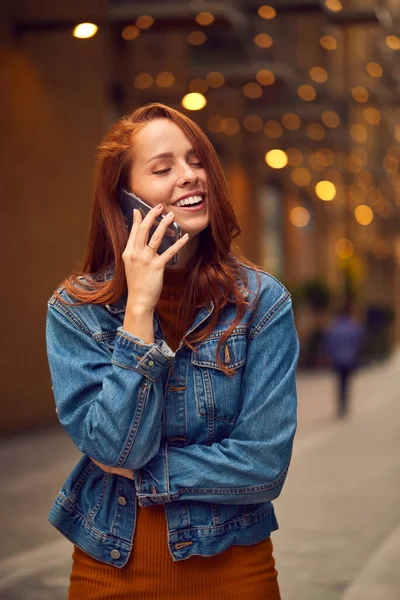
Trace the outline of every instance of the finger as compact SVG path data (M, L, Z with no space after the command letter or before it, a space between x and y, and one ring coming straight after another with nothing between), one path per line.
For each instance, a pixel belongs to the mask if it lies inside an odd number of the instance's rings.
M135 240L139 226L142 221L142 217L140 211L134 208L133 213L133 223L129 235L125 250L128 251L132 251L134 247L135 243Z
M158 249L161 244L167 230L174 218L174 214L172 211L166 215L159 224L148 243L150 243L152 247Z
M137 233L135 240L135 247L142 248L147 245L148 241L149 235L150 230L155 220L161 213L163 208L162 204L159 204L151 209L147 214L140 224L138 228Z
M179 239L171 246L159 256L165 266L180 249L185 246L189 239L189 235L187 233Z

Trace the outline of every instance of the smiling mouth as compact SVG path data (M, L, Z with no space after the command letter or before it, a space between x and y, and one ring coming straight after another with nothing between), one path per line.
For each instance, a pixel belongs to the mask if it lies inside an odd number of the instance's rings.
M204 202L204 196L202 195L194 195L187 198L178 201L173 204L174 207L180 207L178 208L185 207L198 206Z

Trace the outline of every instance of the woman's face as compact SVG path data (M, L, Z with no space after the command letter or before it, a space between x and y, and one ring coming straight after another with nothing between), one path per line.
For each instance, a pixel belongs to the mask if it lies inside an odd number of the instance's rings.
M132 146L133 159L130 174L130 186L132 191L150 205L154 206L160 203L164 205L163 214L173 211L175 220L182 227L182 233L189 233L191 239L208 226L209 222L207 190L207 175L188 139L177 125L167 119L158 119L148 123L134 136ZM192 204L177 206L176 203L183 200ZM200 199L201 203L195 206Z

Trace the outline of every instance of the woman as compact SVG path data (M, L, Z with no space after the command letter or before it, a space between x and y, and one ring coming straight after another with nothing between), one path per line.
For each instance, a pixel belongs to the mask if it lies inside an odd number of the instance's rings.
M282 285L231 249L232 239L241 232L230 202L226 183L214 149L200 128L182 113L160 104L151 104L120 120L99 146L96 190L87 255L82 271L69 277L50 299L47 320L47 348L58 417L83 456L66 481L49 515L50 520L74 545L69 599L237 599L280 599L270 533L278 527L271 501L279 495L286 477L296 425L295 371L298 355L298 340L293 322L290 295ZM119 203L119 193L126 187L154 207L143 220L137 210L129 237ZM168 224L175 219L185 235L161 255L157 251ZM148 234L157 215L168 213L150 239ZM174 266L166 265L176 253L179 259ZM189 209L182 201L194 203Z

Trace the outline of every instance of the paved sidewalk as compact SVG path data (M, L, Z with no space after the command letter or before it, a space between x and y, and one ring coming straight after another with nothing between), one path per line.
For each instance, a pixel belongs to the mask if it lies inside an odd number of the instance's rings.
M400 600L400 570L397 565L400 552L400 460L398 426L400 419L400 401L397 382L400 374L400 353L389 362L358 373L353 387L354 399L349 419L341 422L335 421L334 382L328 373L300 374L298 379L299 401L299 426L291 469L281 497L274 503L281 528L273 537L283 600ZM47 515L54 498L70 469L74 466L79 454L61 428L56 427L49 431L27 436L21 436L0 444L0 459L3 466L0 483L0 533L3 543L0 547L0 598L6 600L66 600L72 546L47 523Z

